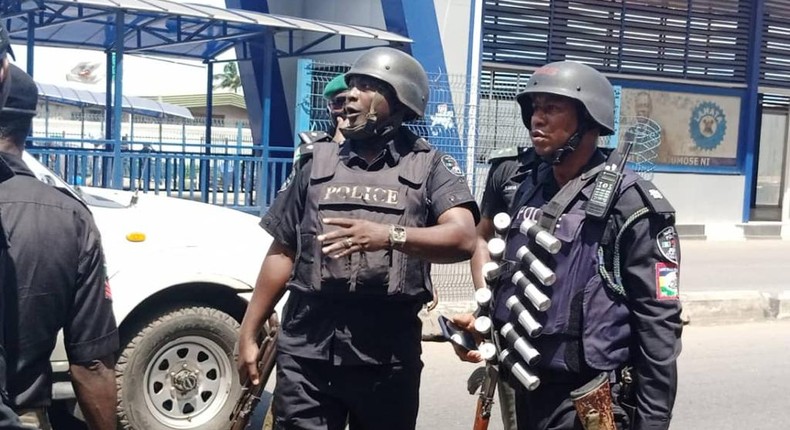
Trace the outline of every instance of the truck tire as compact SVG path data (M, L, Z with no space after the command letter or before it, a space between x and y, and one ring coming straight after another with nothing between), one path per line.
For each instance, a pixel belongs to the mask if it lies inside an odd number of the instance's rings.
M116 366L116 380L118 388L118 411L119 427L124 429L147 430L196 429L223 430L229 426L228 418L242 391L236 369L234 351L239 325L235 319L223 312L209 307L193 306L168 311L140 325L142 329L133 335L125 346Z

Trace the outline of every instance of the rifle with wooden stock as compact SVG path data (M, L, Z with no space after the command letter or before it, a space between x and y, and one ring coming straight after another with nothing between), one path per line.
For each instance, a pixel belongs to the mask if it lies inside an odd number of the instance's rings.
M275 364L276 352L276 343L279 331L279 322L276 313L273 314L261 329L258 335L259 342L258 365L260 380L258 385L253 385L249 374L243 383L242 394L235 406L230 418L231 425L229 430L242 430L246 429L258 403Z
M485 367L481 367L475 370L468 380L468 389L470 394L474 394L479 387L480 391L477 403L474 420L473 430L487 430L489 425L492 409L494 402L494 396L499 376L497 367L488 363Z

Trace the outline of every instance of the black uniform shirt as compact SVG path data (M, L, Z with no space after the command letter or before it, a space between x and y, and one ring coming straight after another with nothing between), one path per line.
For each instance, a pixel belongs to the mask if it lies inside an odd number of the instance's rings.
M283 324L278 346L280 352L306 358L328 360L340 365L395 363L415 363L420 360L421 323L417 315L422 303L414 301L397 301L381 299L347 297L342 299L302 293L292 289L282 318ZM296 252L296 227L301 223L313 159L309 159L297 167L293 176L284 186L267 213L262 217L261 226L279 242ZM457 206L468 207L478 220L477 208L462 172L446 158L437 156L425 185L430 202L429 214L433 224L444 211ZM343 162L352 169L365 170L385 170L395 167L402 156L413 149L400 138L397 144L391 141L382 152L370 165L347 144L342 147L340 155ZM418 141L415 145L425 145Z
M7 243L2 225L2 220L0 216L0 392L0 428L5 429L17 429L22 427L16 415L7 404L8 399L6 389L6 370L5 347L3 328L3 322L6 292L5 294L5 284L3 281L3 275L7 262ZM0 157L0 184L14 176L13 172L7 165L4 160Z
M533 149L513 148L518 152L515 156L490 159L491 165L487 177L480 207L482 217L493 219L496 214L509 211L513 203L517 191L522 181L529 175L534 163L534 153Z
M99 234L89 210L79 201L38 180L19 157L2 152L3 157L17 175L0 186L0 204L12 268L8 270L3 280L5 287L12 286L18 303L16 313L6 308L5 322L9 365L9 391L15 406L21 408L46 406L50 404L52 378L49 360L59 329L64 328L65 346L70 363L83 363L109 356L117 351L119 342Z

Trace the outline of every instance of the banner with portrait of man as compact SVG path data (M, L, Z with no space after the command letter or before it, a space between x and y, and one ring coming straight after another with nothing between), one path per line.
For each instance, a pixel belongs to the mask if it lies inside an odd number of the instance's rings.
M736 166L739 128L740 97L678 92L647 90L628 88L622 88L620 103L620 126L618 136L621 144L629 139L634 141L634 150L639 151L639 146L651 145L654 156L653 162L658 165L697 167L711 167Z

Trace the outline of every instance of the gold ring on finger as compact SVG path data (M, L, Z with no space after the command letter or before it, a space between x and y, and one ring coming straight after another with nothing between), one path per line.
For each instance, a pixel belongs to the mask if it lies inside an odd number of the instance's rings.
M353 240L349 237L350 238L346 238L344 242L346 248L351 248L354 244Z

